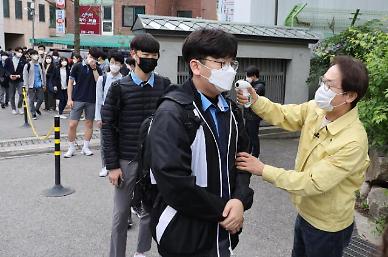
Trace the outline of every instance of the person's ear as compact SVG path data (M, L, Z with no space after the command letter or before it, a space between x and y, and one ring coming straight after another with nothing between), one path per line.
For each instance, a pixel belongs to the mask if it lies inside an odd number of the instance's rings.
M357 99L358 95L356 92L347 92L346 95L346 103L351 103Z
M200 72L201 67L200 66L199 61L195 59L192 59L189 64L190 68L193 73L193 75L200 76L201 73Z
M133 59L135 55L135 50L130 50L130 54Z

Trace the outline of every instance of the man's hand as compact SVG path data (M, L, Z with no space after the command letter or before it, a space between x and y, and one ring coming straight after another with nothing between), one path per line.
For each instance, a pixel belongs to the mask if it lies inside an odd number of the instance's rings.
M96 122L96 126L99 128L103 127L102 126L102 121L101 120L97 120Z
M236 163L236 165L237 169L249 172L250 173L260 176L262 176L263 171L264 167L264 163L263 163L257 158L245 152L241 152L237 154Z
M89 65L92 70L95 70L97 68L97 64L96 60L92 59L91 61L90 59Z
M237 102L241 105L243 105L249 102L249 100L251 100L252 104L253 104L257 101L258 97L258 96L254 88L252 87L250 87L247 89L250 95L250 99L246 96L243 95L243 90L236 90L237 92Z
M118 182L121 177L122 180L122 171L119 167L118 169L110 170L108 176L108 178L110 182L111 183L113 184L111 185L118 186Z
M237 199L232 199L227 202L223 212L223 217L225 217L225 220L220 223L221 226L232 234L234 234L240 231L242 227L244 219L243 217L244 209L243 205L241 201Z
M67 107L68 105L70 109L72 109L74 105L74 104L73 100L69 99L67 103Z
M10 75L10 79L12 80L16 80L17 79L16 75Z

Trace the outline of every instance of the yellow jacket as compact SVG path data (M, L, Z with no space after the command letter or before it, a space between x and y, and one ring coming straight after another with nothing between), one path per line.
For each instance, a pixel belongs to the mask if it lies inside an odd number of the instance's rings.
M260 97L251 108L255 113L271 124L290 131L297 131L302 130L295 163L295 171L278 168L266 164L263 171L263 179L290 193L293 202L299 214L313 226L323 231L334 232L340 231L352 224L354 217L355 191L359 189L364 180L365 172L369 164L367 135L363 126L359 119L357 107L320 129L326 113L316 105L313 100L299 105L282 105L274 103L264 97Z

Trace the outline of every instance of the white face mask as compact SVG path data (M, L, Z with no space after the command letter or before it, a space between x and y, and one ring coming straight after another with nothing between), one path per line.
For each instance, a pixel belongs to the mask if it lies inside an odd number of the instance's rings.
M38 50L38 54L41 55L45 54L44 53L44 51L42 50Z
M52 61L50 58L48 59L46 59L46 63L50 64Z
M61 64L62 66L66 66L67 64L67 62L66 61L62 61Z
M199 63L211 71L211 74L209 78L207 78L201 75L203 77L207 79L212 84L213 84L220 93L225 92L231 90L236 75L236 71L229 65L227 65L220 69L212 69L203 64L198 61Z
M2 55L4 56L1 56L2 61L4 61L9 57Z
M40 58L39 57L38 55L32 55L31 58L36 61Z
M22 58L22 53L18 52L16 53L16 57L20 58L21 56Z
M114 64L110 64L110 70L113 74L117 74L120 70L121 66L119 65Z
M345 94L345 92L341 93L337 93L328 88L327 90L325 87L324 82L321 82L320 86L317 90L315 94L315 98L314 99L319 108L320 108L327 111L331 111L336 107L337 107L347 103L345 101L344 103L334 106L331 103L331 102L334 98L337 95L341 95Z

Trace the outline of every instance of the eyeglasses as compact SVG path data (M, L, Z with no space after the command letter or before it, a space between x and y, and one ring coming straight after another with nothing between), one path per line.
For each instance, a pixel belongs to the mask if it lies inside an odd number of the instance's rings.
M225 67L226 65L230 65L236 72L237 70L239 66L239 65L238 61L234 60L230 62L223 61L219 61L205 58L202 58L202 60L205 60L214 62L220 64L221 68L221 69Z
M333 88L336 89L338 89L342 91L342 88L336 87L335 87L332 85L330 85L334 82L333 81L325 79L322 75L319 79L319 84L320 86L323 82L323 84L325 91L327 91ZM342 93L344 93L343 91Z

